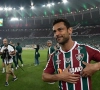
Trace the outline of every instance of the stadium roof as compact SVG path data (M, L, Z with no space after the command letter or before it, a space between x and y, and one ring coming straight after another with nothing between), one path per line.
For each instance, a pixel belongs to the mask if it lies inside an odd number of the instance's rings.
M36 6L37 6L41 5L39 6L45 5L49 3L52 3L59 4L59 2L68 1L68 5L72 5L72 7L77 6L78 7L82 6L80 7L87 8L90 4L91 7L100 6L100 0L1 0L0 2L0 6L6 6L19 7L17 6L21 7L19 6L29 7L32 3Z
M47 20L50 22L56 18L67 18L70 22L75 23L73 22L74 20L76 25L79 22L87 24L92 22L96 24L98 24L100 21L100 0L1 0L0 3L0 18L2 18L5 20L3 21L10 20L8 21L13 20L11 21L16 20L18 21L18 18L22 23L22 21L27 23L29 19L31 22L32 20L32 24L34 21L34 25L36 22L40 23L38 22L44 23L46 19Z
M17 17L21 16L23 17L25 16L30 17L34 16L32 17L37 16L48 16L53 15L73 13L81 12L81 10L83 14L84 12L84 11L97 8L100 9L100 0L32 0L34 1L30 0L10 0L12 1L7 0L4 0L0 1L0 11L2 11L1 14L1 16L5 16L6 14L6 17L14 17L19 16ZM23 13L22 11L20 13L20 10L22 10L24 9ZM9 11L13 11L12 10L14 11L10 13ZM64 2L67 1L67 3ZM36 8L35 9L35 10L32 9ZM31 9L33 10L30 10ZM12 14L14 15L11 15Z

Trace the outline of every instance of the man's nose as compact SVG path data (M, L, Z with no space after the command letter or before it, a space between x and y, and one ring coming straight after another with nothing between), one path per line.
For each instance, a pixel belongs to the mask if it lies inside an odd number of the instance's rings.
M59 35L59 32L57 30L54 35L57 36Z

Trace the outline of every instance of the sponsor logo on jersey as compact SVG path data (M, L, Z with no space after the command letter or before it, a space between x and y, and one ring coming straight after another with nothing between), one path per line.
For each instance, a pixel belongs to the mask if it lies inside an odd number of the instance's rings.
M84 48L82 47L78 46L80 47L75 48L76 50L80 50Z
M58 68L57 70L59 74L62 73L62 69Z
M82 61L84 56L84 54L80 53L78 54L75 55L75 56L78 61Z
M64 62L68 63L72 60L70 58L66 58L66 61Z
M83 68L82 66L78 66L80 67L70 68L69 71L71 73L80 72L84 69Z
M61 61L62 60L56 60L56 64L59 65Z

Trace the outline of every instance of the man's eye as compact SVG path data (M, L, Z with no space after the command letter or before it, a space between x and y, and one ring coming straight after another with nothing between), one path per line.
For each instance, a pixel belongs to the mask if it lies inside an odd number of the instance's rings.
M57 30L60 31L64 29L60 28Z
M55 33L56 31L57 30L52 31Z

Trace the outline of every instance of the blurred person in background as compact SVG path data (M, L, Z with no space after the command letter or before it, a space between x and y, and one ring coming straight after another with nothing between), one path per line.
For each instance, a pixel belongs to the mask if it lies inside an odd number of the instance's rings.
M15 69L17 69L17 64L16 59L15 55L16 57L16 50L15 46L12 42L11 40L9 44L14 48L15 54L13 56L13 61L15 65ZM13 65L12 63L12 67L13 69Z
M16 50L16 55L17 63L17 67L19 67L18 62L19 59L21 63L22 68L23 66L22 55L21 57L22 53L22 46L21 48L20 43L17 43Z
M8 45L8 41L5 37L5 39L3 39L3 43L4 47L3 45L1 49L0 56L1 54L4 61L6 69L6 79L5 86L8 86L9 85L8 80L10 75L14 76L13 77L13 81L17 80L17 78L11 68L12 62L13 64L13 56L15 53L14 49L9 43Z
M49 40L47 42L48 49L47 56L47 62L48 60L51 55L55 50L53 46L52 47L52 42L53 41Z
M34 47L35 51L35 66L39 65L40 64L39 61L40 54L39 51L40 48L39 45L37 45Z

